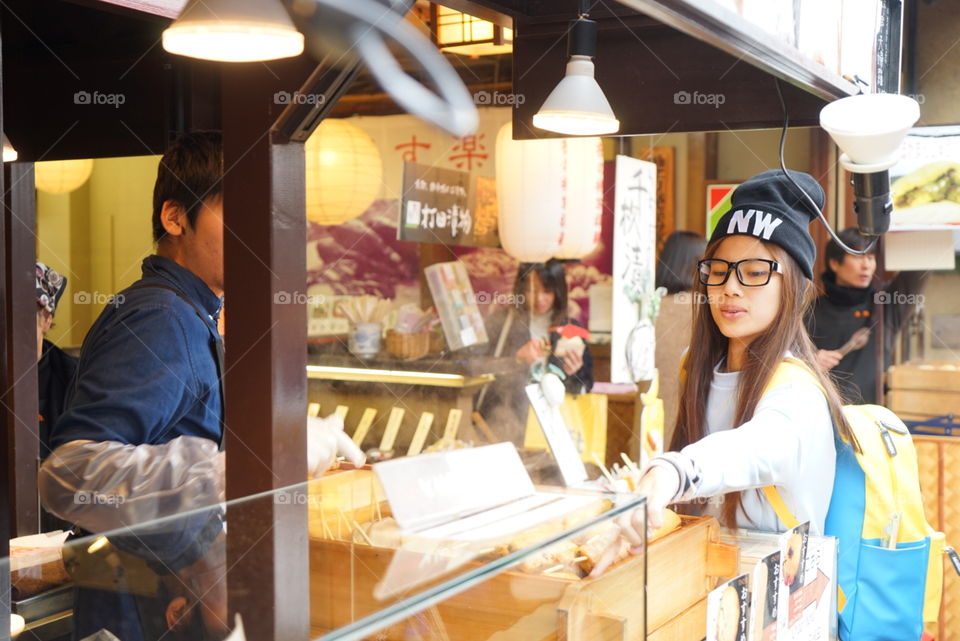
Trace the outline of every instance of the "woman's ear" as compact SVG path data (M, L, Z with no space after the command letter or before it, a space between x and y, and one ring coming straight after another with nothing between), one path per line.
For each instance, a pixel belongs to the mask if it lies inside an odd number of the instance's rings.
M189 226L187 215L182 205L172 200L168 200L163 203L160 215L160 220L167 236L180 236L184 235Z
M842 260L838 260L833 258L827 259L827 265L830 270L835 273L841 268L842 264Z

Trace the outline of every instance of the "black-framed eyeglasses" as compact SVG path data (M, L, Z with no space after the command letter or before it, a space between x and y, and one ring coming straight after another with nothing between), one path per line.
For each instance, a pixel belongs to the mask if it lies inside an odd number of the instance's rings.
M767 259L754 258L731 262L721 259L705 259L698 262L698 275L700 283L709 286L720 286L726 283L731 272L735 271L740 284L746 287L755 287L764 286L768 284L774 272L783 274L783 268L778 262Z

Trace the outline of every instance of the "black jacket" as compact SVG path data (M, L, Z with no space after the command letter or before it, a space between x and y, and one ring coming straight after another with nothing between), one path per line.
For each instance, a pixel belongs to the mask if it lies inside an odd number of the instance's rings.
M833 272L824 272L823 279L825 293L817 299L811 314L807 317L807 328L816 347L825 350L838 350L849 340L855 331L862 327L876 328L878 314L884 313L884 371L890 366L895 338L903 322L908 317L927 278L927 272L902 272L890 282L879 287L854 288L837 285ZM844 403L876 403L876 384L878 372L876 365L876 331L872 331L868 342L863 348L848 353L830 373L840 392Z
M66 395L77 366L77 359L44 338L41 357L38 363L39 421L40 443L40 459L44 460L50 453L49 441L50 430L64 410Z
M41 357L38 363L38 386L39 434L40 438L39 455L41 462L50 454L50 430L64 410L66 396L77 367L77 359L70 355L48 340L44 339ZM67 530L71 528L71 524L42 509L41 514L41 531L47 532L59 529Z

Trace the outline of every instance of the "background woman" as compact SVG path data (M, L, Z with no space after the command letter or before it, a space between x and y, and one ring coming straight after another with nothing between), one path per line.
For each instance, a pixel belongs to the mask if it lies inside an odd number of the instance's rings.
M656 325L655 364L659 372L659 394L664 404L664 443L670 444L677 416L679 397L679 380L677 376L683 351L690 345L693 312L692 297L697 268L697 262L703 255L707 241L699 234L688 231L675 231L667 239L658 259L655 280L655 287L664 287L668 294L662 299Z
M511 356L528 366L512 375L498 376L497 381L490 385L479 410L494 431L505 440L522 444L529 406L524 387L530 380L531 369L539 365L553 365L563 371L565 377L564 384L569 395L589 392L593 384L593 366L589 348L585 346L583 352L569 351L561 358L554 354L560 335L550 329L569 324L580 325L569 316L566 278L562 262L552 259L544 263L522 263L517 271L511 308L493 313L487 323L491 354L496 353L498 344L502 341L501 356Z

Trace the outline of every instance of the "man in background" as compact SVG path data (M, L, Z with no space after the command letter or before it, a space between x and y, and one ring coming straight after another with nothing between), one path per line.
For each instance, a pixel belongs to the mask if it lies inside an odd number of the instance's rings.
M832 239L825 247L826 270L823 275L824 294L818 298L807 321L808 330L818 350L817 357L821 370L830 372L846 404L877 403L877 379L891 365L895 336L921 299L920 295L929 272L901 272L889 283L876 283L876 257L873 251L860 255L848 254ZM837 234L843 243L856 250L862 250L869 242L854 228L848 228ZM878 316L883 313L883 371L878 371L876 352Z

